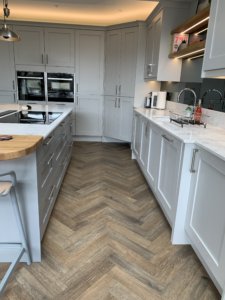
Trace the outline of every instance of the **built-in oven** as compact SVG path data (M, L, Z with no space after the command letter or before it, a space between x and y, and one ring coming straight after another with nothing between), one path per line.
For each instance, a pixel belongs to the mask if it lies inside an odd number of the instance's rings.
M44 101L46 100L45 91L45 79L44 72L37 72L21 71L17 71L17 76L18 96L18 100L29 101Z
M74 74L62 73L47 73L47 90L48 102L74 102Z

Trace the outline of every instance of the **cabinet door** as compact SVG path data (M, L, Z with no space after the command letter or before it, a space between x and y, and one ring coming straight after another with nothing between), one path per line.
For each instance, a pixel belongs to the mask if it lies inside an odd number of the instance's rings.
M215 0L211 2L210 16L208 30L207 34L206 47L204 56L203 67L203 71L217 70L221 69L225 69L225 42L221 38L224 34L224 23L225 0Z
M161 138L161 145L159 167L158 174L157 187L156 191L158 198L159 202L161 205L167 217L172 225L175 215L175 211L177 202L178 189L179 185L179 180L181 153L181 142L177 140L173 137L168 134L163 132Z
M15 103L16 101L15 92L0 91L0 104Z
M142 129L142 120L141 116L135 113L134 116L133 123L134 121L133 128L133 135L132 146L132 150L133 150L135 154L137 159L140 160L141 141L142 137L141 133Z
M114 95L118 94L119 90L119 84L120 80L119 76L120 68L121 44L121 31L119 30L113 30L106 33L106 50L105 69L105 73L104 90L105 95Z
M76 98L76 115L75 120L76 124L75 127L76 131L76 135L87 136L101 136L102 134L102 98L100 97L78 96Z
M157 182L158 171L159 167L160 152L161 142L161 133L158 127L155 126L151 124L151 126L149 129L149 147L148 154L147 173L147 177L152 189L155 190Z
M14 43L15 55L15 63L18 65L32 65L37 66L44 65L44 37L43 28L38 27L24 26L15 26L15 31L20 35L21 39L18 43Z
M120 81L118 89L118 94L123 96L134 97L134 91L136 74L137 52L137 28L128 28L121 31L122 35L121 42L121 53L120 76Z
M112 138L118 138L119 126L119 120L118 107L117 109L118 102L116 97L112 96L113 97L107 96L109 97L105 97L104 104L104 136Z
M47 66L68 67L74 67L74 31L69 29L50 28L46 28L45 31L45 62Z
M0 78L0 90L3 91L11 91L15 90L15 72L14 61L13 48L13 44L11 43L5 43L1 42L0 45L0 71L1 69Z
M158 66L159 57L160 45L161 32L162 22L162 14L159 14L155 19L154 21L153 30L154 37L153 42L153 46L152 63L152 76L153 78L157 78Z
M76 32L76 73L77 91L80 95L81 93L90 94L101 95L103 92L103 82L104 60L104 32L98 31L80 30Z
M147 37L146 58L146 78L157 78L158 64L160 45L161 30L162 24L162 14L158 14L160 15L156 16L150 25L147 31Z
M146 174L148 162L149 147L150 135L150 124L148 120L146 119L142 119L141 126L141 142L140 159L140 163L142 167Z
M130 98L121 97L117 99L117 108L119 116L119 130L117 133L117 138L122 140L124 141L131 142L132 130L133 110L133 100L134 99Z
M198 149L194 168L195 172L192 176L188 210L186 222L186 230L190 238L193 247L198 250L197 252L210 271L216 279L220 286L220 287L224 287L225 275L225 220L224 216L225 206L224 196L225 194L225 162L202 149Z
M153 23L151 24L150 24L147 30L147 35L146 48L145 65L145 78L147 79L152 77L152 69L153 51L154 33Z

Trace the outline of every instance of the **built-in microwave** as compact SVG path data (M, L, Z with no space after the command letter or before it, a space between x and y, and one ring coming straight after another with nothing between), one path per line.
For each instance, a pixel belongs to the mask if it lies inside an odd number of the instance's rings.
M21 71L17 71L17 76L18 96L18 100L29 101L44 101L46 100L45 89L45 79L44 72L37 72Z
M74 102L74 74L62 73L47 73L47 92L48 102Z

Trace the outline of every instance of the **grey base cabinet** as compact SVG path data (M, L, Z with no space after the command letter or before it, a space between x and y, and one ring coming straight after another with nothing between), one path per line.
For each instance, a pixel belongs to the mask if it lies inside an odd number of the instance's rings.
M206 151L198 147L195 149L195 158L191 182L191 187L189 199L189 206L186 223L186 230L192 245L203 264L208 271L215 284L221 292L225 286L225 217L224 219L225 203L224 199L225 191L225 161Z

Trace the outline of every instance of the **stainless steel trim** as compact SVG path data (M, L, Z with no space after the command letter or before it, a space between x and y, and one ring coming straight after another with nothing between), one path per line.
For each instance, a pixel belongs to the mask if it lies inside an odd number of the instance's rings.
M162 137L168 141L168 142L173 143L173 139L171 139L164 134L162 134Z
M57 78L47 77L48 80L57 80L61 81L59 80L64 81L62 80L67 81L73 81L73 79L71 78Z
M29 77L23 76L17 76L17 78L24 79L44 79L44 77L35 77L27 76Z
M199 150L200 149L193 149L192 159L190 171L191 173L195 173L196 171L194 168L195 161L196 155Z
M44 72L44 89L45 101L49 102L48 101L48 87L47 78L47 74L48 73Z

